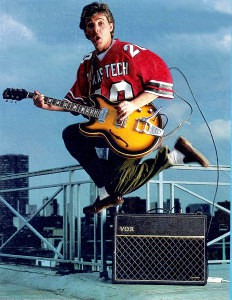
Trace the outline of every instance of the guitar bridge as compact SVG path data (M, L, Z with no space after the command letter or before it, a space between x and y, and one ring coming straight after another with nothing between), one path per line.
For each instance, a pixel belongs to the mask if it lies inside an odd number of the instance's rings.
M120 121L117 119L115 123L115 127L117 128L122 127L122 128L126 128L126 123L127 125L128 116L127 118L121 121Z

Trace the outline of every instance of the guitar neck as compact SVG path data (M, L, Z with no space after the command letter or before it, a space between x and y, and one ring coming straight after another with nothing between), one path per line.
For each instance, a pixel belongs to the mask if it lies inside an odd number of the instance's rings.
M52 98L45 96L44 97L44 103L46 104L64 108L66 111L75 112L89 117L98 118L101 114L101 110L94 107L90 107L86 105L83 105L72 102L67 100L63 100ZM33 98L34 94L35 93L28 92L27 97L28 98Z

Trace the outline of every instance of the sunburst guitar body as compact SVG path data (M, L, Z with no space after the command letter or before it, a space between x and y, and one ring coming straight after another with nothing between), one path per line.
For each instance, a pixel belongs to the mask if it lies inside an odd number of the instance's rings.
M106 113L103 117L104 120L94 118L90 118L89 122L79 124L82 133L87 136L94 137L104 137L112 150L118 154L130 158L143 157L160 146L163 134L163 124L161 116L157 111L157 109L151 104L145 106L129 115L123 122L118 122L117 108L117 103L113 104L106 98L101 95L92 95L90 100L91 100L97 109L106 111Z

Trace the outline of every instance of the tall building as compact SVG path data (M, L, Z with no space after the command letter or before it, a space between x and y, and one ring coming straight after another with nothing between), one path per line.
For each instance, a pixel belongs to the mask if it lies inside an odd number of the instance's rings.
M29 201L29 194L28 190L19 190L28 187L29 179L27 178L18 178L12 179L0 180L0 195L16 210L22 215L25 216L26 212L26 206ZM21 155L10 154L6 155L0 155L0 177L12 175L22 173L27 173L29 170L29 158L25 155ZM13 219L14 215L4 204L0 202L0 232L8 227L13 225ZM11 189L12 191L3 192L4 190L8 190Z

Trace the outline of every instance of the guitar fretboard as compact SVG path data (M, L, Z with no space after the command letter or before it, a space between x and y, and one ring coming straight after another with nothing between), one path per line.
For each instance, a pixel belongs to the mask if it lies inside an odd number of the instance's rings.
M85 115L90 117L99 118L100 114L101 114L101 110L97 108L79 104L66 100L61 100L53 98L47 97L45 95L44 99L44 103L49 105L53 105L59 107L61 107L68 111L71 111L76 112L80 114ZM32 93L28 93L28 97L31 98L33 98L34 94Z

